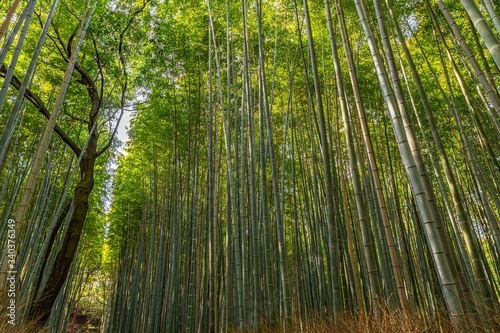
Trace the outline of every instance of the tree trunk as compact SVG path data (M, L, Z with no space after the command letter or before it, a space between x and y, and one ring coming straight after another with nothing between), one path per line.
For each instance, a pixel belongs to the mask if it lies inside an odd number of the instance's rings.
M29 312L28 318L31 320L36 320L39 326L42 327L47 323L53 305L65 281L76 253L82 232L83 227L88 211L90 194L94 185L94 167L97 156L95 152L98 135L93 133L90 141L80 164L81 178L76 187L73 199L74 205L74 210L70 220L68 230L64 237L61 248L56 257L50 275L41 295L35 301Z

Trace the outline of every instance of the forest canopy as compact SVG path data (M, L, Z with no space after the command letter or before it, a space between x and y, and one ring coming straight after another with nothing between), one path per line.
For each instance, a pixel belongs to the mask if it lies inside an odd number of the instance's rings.
M499 2L486 0L322 0L190 0L84 0L9 0L0 2L0 306L0 331L94 332L359 331L500 331L500 31Z

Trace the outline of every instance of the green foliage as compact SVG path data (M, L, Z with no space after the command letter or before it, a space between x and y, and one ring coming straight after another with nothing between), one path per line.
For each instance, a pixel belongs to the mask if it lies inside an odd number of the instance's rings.
M444 221L442 238L449 238L459 275L460 293L498 306L500 241L498 224L500 207L498 110L493 109L490 94L498 94L498 69L459 1L445 2L494 92L486 92L435 2L390 0L396 19L390 20L387 2L380 3L388 29L388 45L394 50L397 73L425 166L418 178L428 175L434 189L419 201L407 166L418 152L402 150L393 133L399 130L388 112L387 92L395 93L395 81L383 91L354 1L331 1L334 34L329 34L323 1L308 1L318 70L319 90L324 105L326 133L322 133L302 1L224 1L98 0L57 123L61 131L82 148L91 137L92 124L96 123L97 139L89 157L94 158L94 185L87 201L89 206L71 273L52 316L53 328L63 332L74 308L101 315L109 331L178 331L217 330L232 326L255 326L261 321L283 317L290 307L303 320L309 311L327 317L337 303L345 313L378 312L379 302L387 302L389 312L398 304L382 212L386 208L395 242L396 263L402 266L404 292L412 309L418 309L423 325L432 325L443 298L429 245L422 210L425 205ZM72 213L53 232L51 226L58 208L71 201L86 172L81 169L70 179L78 158L62 138L54 133L30 207L20 257L44 271L28 274L25 290L32 291L47 280ZM51 111L87 1L61 1L38 61L30 91ZM15 129L15 142L8 147L8 165L0 171L2 201L0 215L3 222L15 214L33 156L46 120L32 100L26 102L21 121ZM15 72L16 81L23 80L52 2L40 0ZM344 86L349 124L344 124L329 38L336 42ZM97 156L109 142L122 111L132 115L128 142L121 148L115 137L109 149ZM394 26L400 27L427 96L432 118L427 112ZM372 1L364 1L384 72L390 72ZM468 235L458 221L455 192L467 211L471 231ZM18 91L12 86L0 114L0 124L5 124ZM362 105L358 106L347 65L351 56ZM479 259L488 279L483 281L468 267ZM495 296L488 300L479 298L478 284L489 286ZM340 29L346 29L353 54L346 54ZM444 149L438 150L431 122L433 116ZM374 295L370 284L374 275L381 283L380 295ZM449 170L457 180L444 176L443 154L449 159ZM375 165L369 164L367 140L373 145ZM376 257L372 273L366 264L369 252ZM99 97L97 114L91 114L94 95ZM367 125L358 117L357 107L363 107ZM54 242L45 254L42 249L54 233ZM262 40L259 46L258 12L260 6ZM1 1L0 13L8 12L9 2ZM325 170L324 149L328 150L331 160ZM360 174L359 187L355 187L354 170ZM473 305L463 301L466 312L473 312ZM346 21L339 23L340 3ZM479 257L471 256L471 243L478 251ZM332 185L328 185L326 170L332 173ZM382 184L376 189L375 168ZM352 143L344 134L349 125ZM327 204L333 196L333 207L330 213ZM293 292L285 299L287 284ZM6 67L14 51L8 50ZM362 205L366 221L360 221ZM468 249L462 245L471 236ZM289 318L279 318L284 326ZM213 18L213 33L208 18Z

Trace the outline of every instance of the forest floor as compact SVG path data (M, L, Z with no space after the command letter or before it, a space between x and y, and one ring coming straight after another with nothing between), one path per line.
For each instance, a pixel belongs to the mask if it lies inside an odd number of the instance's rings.
M228 333L328 333L334 332L345 333L419 333L423 332L464 333L474 332L495 333L500 332L500 311L482 311L476 316L456 319L454 323L447 315L437 315L432 318L427 318L420 314L410 313L405 314L399 311L382 311L377 315L359 314L355 316L347 313L340 313L335 316L331 315L320 316L316 314L309 314L307 320L301 321L298 315L286 323L276 322L269 322L261 323L258 328L252 327L241 329L228 329ZM0 323L0 332L27 333L48 333L53 331L49 329L42 331L31 325L20 325L12 326L5 321ZM91 330L79 328L73 332L104 332L96 328ZM66 332L72 332L70 326Z
M307 321L293 320L286 324L279 323L275 324L271 323L263 323L259 328L233 329L229 331L232 333L275 333L279 332L288 333L300 332L305 333L329 333L333 332L346 333L394 333L425 332L432 333L436 332L451 333L487 332L495 333L500 332L500 311L492 311L482 312L476 316L457 319L454 321L448 316L442 315L438 315L433 318L426 318L419 314L404 314L399 311L390 312L385 311L376 315L371 315L361 314L354 316L351 314L338 314L335 319L333 316L326 316L310 315Z

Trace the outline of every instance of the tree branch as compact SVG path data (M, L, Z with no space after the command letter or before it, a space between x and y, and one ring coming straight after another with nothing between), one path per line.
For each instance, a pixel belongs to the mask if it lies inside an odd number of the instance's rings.
M126 33L130 28L136 16L140 14L146 7L149 4L150 0L145 0L142 6L135 11L130 18L128 22L121 32L120 34L118 50L119 52L119 58L122 69L122 74L124 77L124 82L122 86L121 96L120 101L120 115L118 119L117 123L111 136L107 143L97 154L98 157L105 152L111 145L116 135L118 127L121 121L122 117L124 113L125 103L125 98L128 82L128 75L127 75L125 59L123 52L123 43L124 37Z
M27 88L23 96L44 115L48 120L50 117L50 112L46 108L43 102L39 96ZM66 143L72 150L78 157L81 152L81 148L72 140L58 124L55 124L54 131L58 134L62 141ZM21 86L21 81L14 75L11 80L10 84L19 90ZM0 76L5 78L6 69L3 63L0 68Z
M113 132L110 138L105 146L103 147L97 152L97 156L99 156L103 154L111 145L115 137L124 112L123 107Z
M90 33L92 39L96 57L96 60L98 67L100 75L101 86L100 87L100 95L102 99L104 95L104 74L102 64L102 60L101 60L97 46L97 43L92 33Z
M71 49L66 47L66 43L63 40L61 36L57 27L52 22L52 26L59 42L62 48L66 54L65 60L68 61L67 59L69 59L71 55Z

